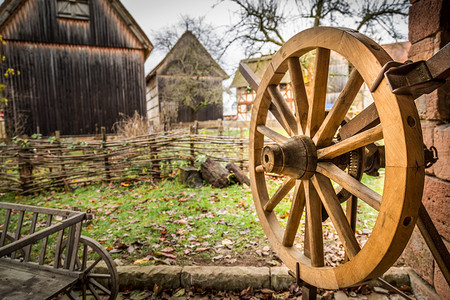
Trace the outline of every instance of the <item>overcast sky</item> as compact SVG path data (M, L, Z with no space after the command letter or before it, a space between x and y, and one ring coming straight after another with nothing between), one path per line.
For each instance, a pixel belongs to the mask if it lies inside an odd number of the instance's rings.
M152 42L152 33L165 27L173 25L177 23L182 15L188 15L192 17L204 16L206 22L212 24L219 29L223 29L231 23L232 11L235 7L229 3L224 3L214 6L217 0L121 0L122 3L128 10ZM163 57L162 54L154 51L149 57L146 63L146 72L149 72L153 67L157 65Z

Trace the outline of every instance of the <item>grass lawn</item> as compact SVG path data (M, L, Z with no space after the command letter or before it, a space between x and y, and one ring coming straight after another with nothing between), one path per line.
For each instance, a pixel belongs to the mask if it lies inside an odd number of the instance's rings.
M69 209L76 206L83 210L91 209L94 217L92 221L86 222L82 234L96 239L109 251L114 258L119 258L124 263L161 263L185 265L198 263L203 264L215 263L232 264L239 262L244 263L249 259L263 265L269 263L275 264L263 232L259 224L253 205L250 189L236 185L223 189L204 187L200 189L187 188L173 180L163 182L157 186L143 182L133 184L125 183L109 185L94 185L77 188L74 192L54 191L37 195L19 196L12 193L1 196L0 201L40 206ZM0 225L4 222L4 216L2 211Z
M250 188L236 185L221 189L206 186L200 189L188 188L174 180L165 180L156 186L149 182L119 183L79 187L70 192L53 190L49 192L34 195L22 196L11 193L0 195L0 201L48 207L70 209L75 205L82 210L91 209L94 219L85 223L82 234L98 241L110 252L114 259L118 259L125 264L174 264L181 265L206 264L224 265L233 264L258 266L277 265L281 263L273 252L260 226L253 203ZM373 226L377 216L376 212L365 204L360 204L358 208L359 218L357 226L358 238L362 244L367 238L368 232ZM341 247L330 221L324 222L325 251L339 252ZM287 196L277 207L276 211L282 225L286 224L289 215L290 201ZM381 194L379 187L382 183L382 178L365 177L362 181ZM269 193L272 194L283 180L276 178L268 178ZM4 213L0 212L0 224L4 224ZM339 259L334 256L329 259Z

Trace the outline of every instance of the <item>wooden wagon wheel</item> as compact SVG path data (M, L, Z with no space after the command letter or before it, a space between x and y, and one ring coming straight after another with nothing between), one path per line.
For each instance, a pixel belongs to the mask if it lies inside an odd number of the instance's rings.
M333 289L351 286L379 276L391 266L402 252L413 230L417 218L423 187L424 171L423 145L419 117L412 97L393 95L384 80L372 96L381 122L377 126L365 128L365 124L355 124L361 128L361 132L337 142L332 140L364 81L370 87L384 64L392 59L379 45L365 36L351 29L319 27L300 32L289 40L274 56L259 85L251 119L249 157L252 192L260 222L274 249L283 262L294 272L299 268L299 277L311 285L322 288ZM335 159L349 152L384 138L386 171L382 196L334 164ZM339 203L332 181L379 211L374 227L366 243L362 247L358 242ZM330 54L333 50L344 57L355 67L335 104L325 118L325 101ZM321 204L325 208L349 259L338 266L327 266L324 261ZM305 88L299 57L315 49L315 69L313 81L312 96L308 98ZM276 87L289 69L294 95L295 113L290 110ZM281 224L276 212L277 206L292 189L293 191L290 213L285 226ZM266 182L268 173L277 173L285 176L284 181L276 192L270 196ZM268 126L267 119L270 110L287 133L283 135ZM304 210L306 217L305 228L306 242L298 245L299 225Z
M76 284L65 291L66 295L72 299L85 299L89 296L95 299L114 299L117 297L119 288L119 280L117 271L115 267L114 262L108 252L96 241L88 237L80 236L80 237L74 271L82 272L81 278ZM61 264L65 262L65 251L67 244L67 239L62 246ZM102 268L106 267L107 272L97 270L97 268Z

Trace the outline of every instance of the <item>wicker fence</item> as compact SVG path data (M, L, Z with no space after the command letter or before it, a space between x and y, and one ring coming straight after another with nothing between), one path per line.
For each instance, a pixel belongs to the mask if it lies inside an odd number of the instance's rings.
M57 136L46 139L17 139L7 145L0 145L0 191L16 191L27 193L43 190L55 186L68 186L75 183L105 182L123 180L127 178L144 177L158 179L169 176L180 167L194 164L195 160L210 158L220 162L233 162L243 168L247 168L247 157L248 139L242 137L202 135L194 127L189 130L183 129L176 131L118 140L108 138L103 134L103 139L86 141L67 138L63 140Z

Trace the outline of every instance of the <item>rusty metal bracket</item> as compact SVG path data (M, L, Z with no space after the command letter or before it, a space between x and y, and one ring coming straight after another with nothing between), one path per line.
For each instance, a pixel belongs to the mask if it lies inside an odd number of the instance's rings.
M445 83L447 78L450 76L450 44L448 44L427 61L420 61L414 62L408 61L402 64L402 63L391 61L385 64L374 82L370 90L374 92L382 81L383 77L385 77L393 93L399 95L410 95L416 98L424 94L427 94L433 91Z
M438 157L438 153L437 149L433 146L432 146L428 149L425 144L424 147L424 152L425 168L429 168L430 167L439 159Z

